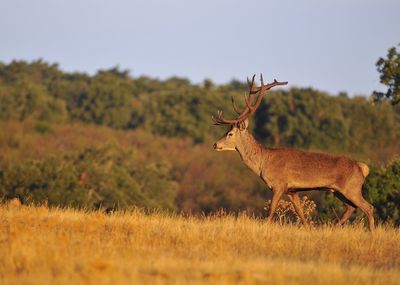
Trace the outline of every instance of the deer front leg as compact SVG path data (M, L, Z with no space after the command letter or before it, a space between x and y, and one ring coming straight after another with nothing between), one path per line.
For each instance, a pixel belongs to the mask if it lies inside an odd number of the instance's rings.
M273 194L270 207L270 212L267 218L267 222L271 222L279 202L281 198L283 193L285 192L285 188L281 187L273 189Z
M356 208L349 204L346 204L347 208L345 212L343 213L342 217L338 223L337 224L338 226L342 226L350 217L352 213L356 210Z

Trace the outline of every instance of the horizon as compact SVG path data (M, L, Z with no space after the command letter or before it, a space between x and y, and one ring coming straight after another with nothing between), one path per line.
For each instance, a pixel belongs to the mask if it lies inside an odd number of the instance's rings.
M254 74L248 75L245 79L233 78L225 82L216 82L209 78L204 78L203 81L194 82L189 78L184 76L172 75L168 77L162 78L152 76L146 74L142 74L135 76L131 70L122 68L118 65L111 66L106 68L100 68L94 72L90 72L77 70L68 71L61 68L59 62L49 62L42 58L38 58L30 61L23 59L13 59L7 62L1 61L0 60L0 64L10 65L13 62L24 62L30 64L37 62L41 62L50 65L56 65L59 70L64 73L73 73L84 74L88 76L94 76L98 73L104 71L109 71L116 68L120 71L124 72L128 72L128 77L133 80L143 77L160 81L165 81L176 78L186 80L192 85L202 85L207 80L211 80L211 82L217 86L227 85L234 81L241 82L239 83L246 84L246 79L251 79L252 76L255 75L255 82L259 82L259 78L260 74ZM358 94L350 95L345 91L341 91L335 94L312 86L306 86L290 85L290 82L287 83L289 84L280 86L274 90L278 89L282 89L289 90L293 88L304 89L312 89L317 91L326 93L332 96L337 96L343 94L343 93L350 97L355 96L370 96L363 94ZM267 80L264 78L264 83L271 82L275 79L280 82L280 80L273 78Z

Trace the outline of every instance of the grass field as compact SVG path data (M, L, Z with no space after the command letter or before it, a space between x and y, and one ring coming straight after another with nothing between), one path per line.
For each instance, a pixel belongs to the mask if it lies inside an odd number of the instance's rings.
M204 218L173 216L162 214L145 215L139 211L108 214L41 207L12 205L0 205L0 284L210 284L400 284L400 229L380 226L372 235L359 225L336 228L328 226L309 228L288 225L268 224L261 220L244 216L219 216Z

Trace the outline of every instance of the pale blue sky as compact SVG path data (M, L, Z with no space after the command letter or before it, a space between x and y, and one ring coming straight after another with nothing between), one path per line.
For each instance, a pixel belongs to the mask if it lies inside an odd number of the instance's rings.
M168 0L129 1L117 0L0 0L0 61L8 63L13 59L31 60L41 58L50 62L57 62L64 71L84 71L92 74L99 69L105 69L118 65L122 68L131 70L133 76L147 75L163 79L175 75L188 78L195 84L208 77L217 83L225 83L234 78L241 80L254 73L263 72L266 79L289 80L289 86L312 87L335 94L340 91L347 91L350 95L359 94L369 95L373 90L381 89L375 63L380 56L385 56L388 48L400 43L400 0L344 0L266 1L204 0L200 1Z

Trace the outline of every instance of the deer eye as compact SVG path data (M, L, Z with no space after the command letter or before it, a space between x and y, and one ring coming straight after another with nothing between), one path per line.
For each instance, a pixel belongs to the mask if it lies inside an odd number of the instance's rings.
M229 137L233 136L233 133L228 133L228 135Z

